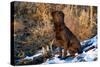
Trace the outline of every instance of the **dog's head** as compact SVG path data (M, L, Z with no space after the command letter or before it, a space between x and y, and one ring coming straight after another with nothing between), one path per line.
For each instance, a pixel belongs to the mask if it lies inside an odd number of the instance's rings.
M53 21L57 23L58 22L60 22L64 21L64 13L61 11L55 11L51 13L53 20Z

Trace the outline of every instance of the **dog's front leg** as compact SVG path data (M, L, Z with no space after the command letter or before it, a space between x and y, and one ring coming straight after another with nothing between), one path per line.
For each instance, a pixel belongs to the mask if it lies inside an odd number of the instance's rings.
M62 49L63 48L59 47L59 54L58 58L62 58Z
M64 42L64 54L63 58L66 58L67 54L67 46Z

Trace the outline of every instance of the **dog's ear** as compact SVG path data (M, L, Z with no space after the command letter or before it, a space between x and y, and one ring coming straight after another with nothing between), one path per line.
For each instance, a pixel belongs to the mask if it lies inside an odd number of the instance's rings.
M64 17L64 13L61 11L55 11L51 12L52 17L56 14L58 14L62 16L63 17Z

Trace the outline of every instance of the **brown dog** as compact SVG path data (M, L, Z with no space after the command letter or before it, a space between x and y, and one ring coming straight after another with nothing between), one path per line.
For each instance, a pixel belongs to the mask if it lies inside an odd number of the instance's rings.
M67 52L68 50L71 56L75 56L75 53L79 52L81 48L80 42L79 41L73 33L65 26L64 21L64 13L61 11L56 11L52 12L53 21L54 23L55 31L56 45L57 47L62 48L64 48L64 58L67 57ZM60 56L58 57L62 57L62 49L61 48L59 53L60 53Z

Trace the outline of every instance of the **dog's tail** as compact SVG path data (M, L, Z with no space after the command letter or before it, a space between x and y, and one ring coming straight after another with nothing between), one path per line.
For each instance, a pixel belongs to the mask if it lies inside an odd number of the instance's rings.
M83 52L83 47L81 45L79 50L78 48L78 54L82 54Z

